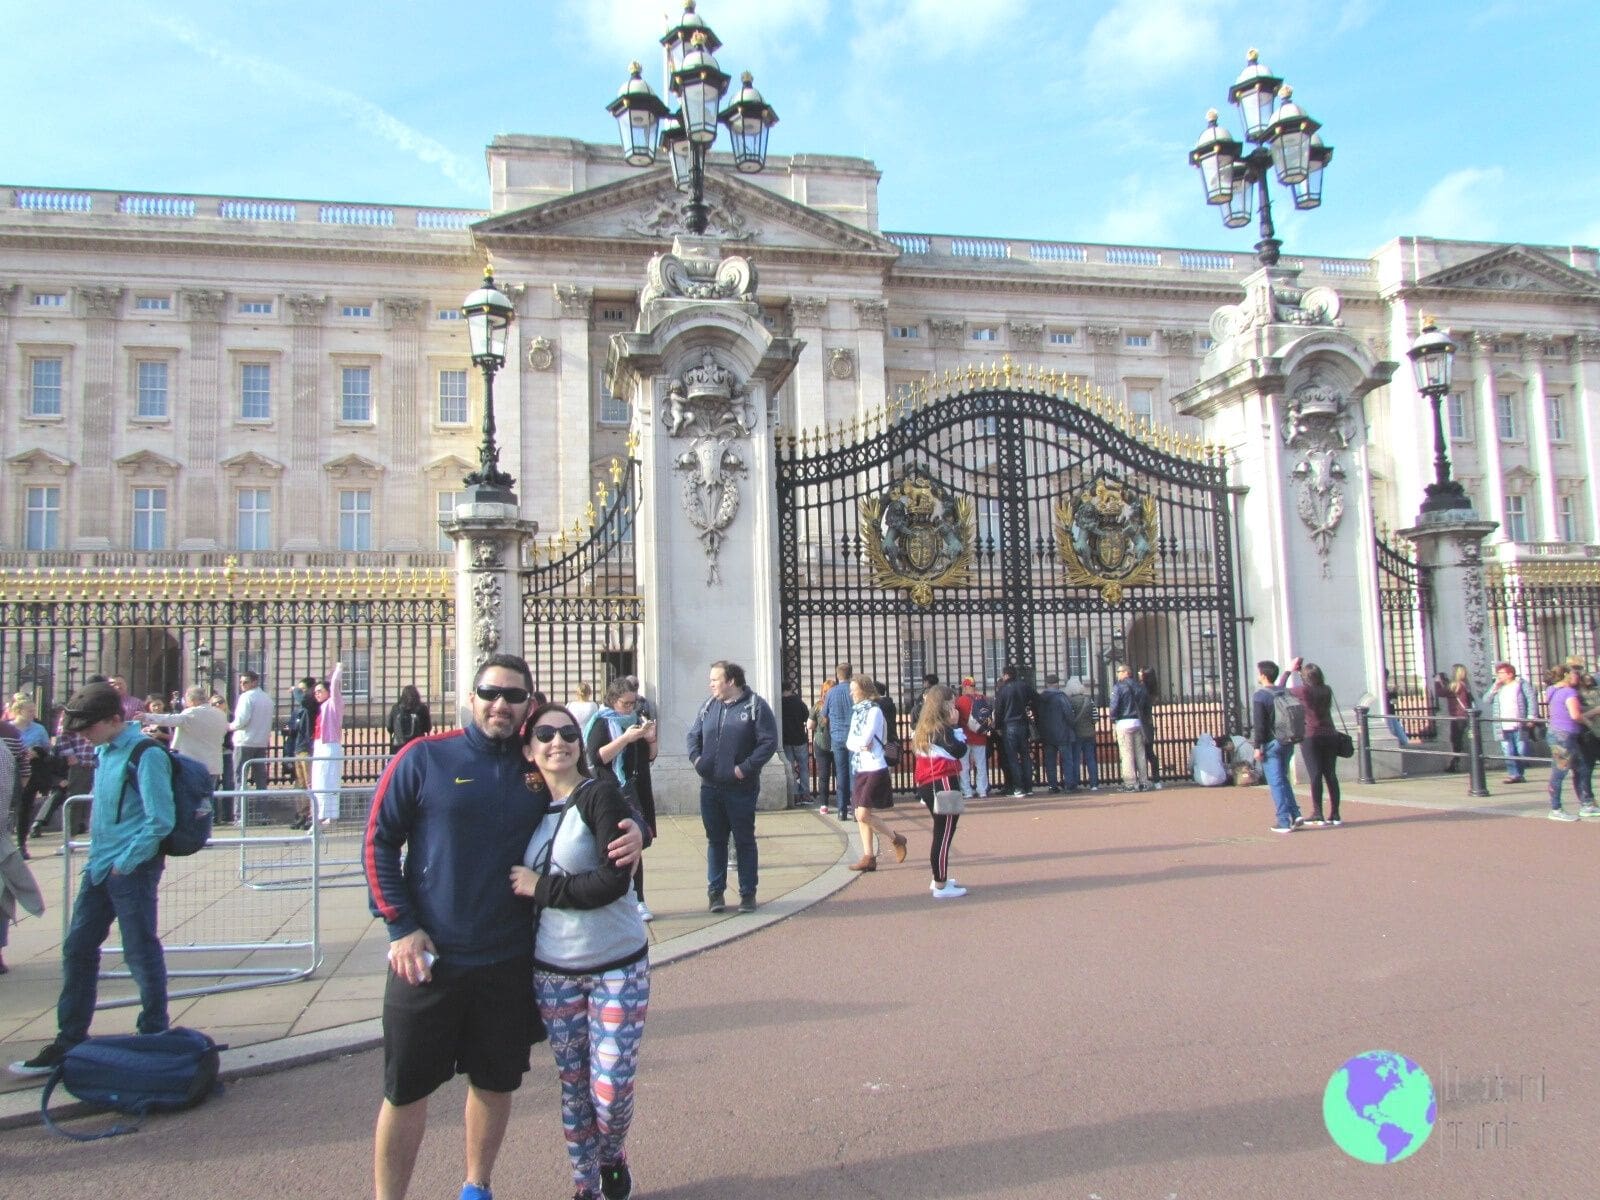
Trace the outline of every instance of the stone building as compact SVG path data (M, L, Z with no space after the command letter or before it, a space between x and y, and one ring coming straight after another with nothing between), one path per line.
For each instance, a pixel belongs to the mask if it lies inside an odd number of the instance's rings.
M517 307L508 364L495 381L503 466L516 476L525 514L547 533L579 525L625 447L630 411L605 388L608 339L633 325L645 264L679 228L679 199L665 170L633 171L613 148L554 138L502 135L490 147L487 211L8 187L0 224L0 568L206 565L234 555L245 568L445 565L439 521L476 458L482 379L469 360L458 306L488 258ZM1255 265L1250 253L882 232L874 165L861 159L794 155L751 177L713 168L708 183L712 230L757 264L764 322L806 343L796 370L774 398L776 420L791 430L852 423L933 374L1006 357L1079 378L1151 426L1194 432L1169 401L1199 380L1212 339L1211 318ZM1585 555L1600 529L1600 266L1594 249L1470 243L1401 237L1364 259L1302 258L1301 286L1336 289L1344 324L1382 359L1402 359L1424 310L1457 337L1457 388L1445 412L1454 468L1483 516L1500 524L1491 541L1501 561ZM1393 528L1410 523L1431 473L1431 416L1403 370L1369 398L1376 513Z

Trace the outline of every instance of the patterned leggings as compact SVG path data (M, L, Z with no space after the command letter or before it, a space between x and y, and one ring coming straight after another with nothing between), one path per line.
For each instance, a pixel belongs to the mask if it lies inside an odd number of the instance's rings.
M569 975L542 970L534 971L535 993L561 1079L563 1127L575 1188L600 1195L600 1167L626 1161L624 1144L633 1116L634 1081L651 988L647 958L628 966L599 974Z

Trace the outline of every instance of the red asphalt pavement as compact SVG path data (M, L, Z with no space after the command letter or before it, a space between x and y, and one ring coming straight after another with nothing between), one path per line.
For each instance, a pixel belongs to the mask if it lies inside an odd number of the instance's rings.
M1596 1196L1590 1116L1600 1108L1590 1004L1595 995L1594 863L1600 855L1600 824L1362 805L1348 784L1344 828L1271 835L1265 790L1186 790L991 801L961 820L951 866L971 895L939 903L927 896L928 819L903 799L891 819L911 837L911 853L798 916L656 972L630 1150L640 1198L992 1197L1145 1200L1202 1197L1528 1197L1585 1200ZM187 1114L151 1119L141 1133L85 1148L35 1128L0 1134L0 1195L41 1199L102 1194L270 1197L370 1196L370 1147L382 1062L375 1052L231 1084L226 1094ZM1346 1158L1322 1128L1322 1094L1330 1075L1354 1053L1397 1050L1425 1067L1440 1097L1439 1122L1422 1150L1399 1164L1375 1167ZM570 1196L548 1050L538 1047L493 1184L499 1199ZM461 1177L459 1082L440 1092L411 1195L455 1198Z

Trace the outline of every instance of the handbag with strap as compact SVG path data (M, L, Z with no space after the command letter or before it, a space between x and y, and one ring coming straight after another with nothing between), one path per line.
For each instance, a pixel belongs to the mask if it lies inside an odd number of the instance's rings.
M965 812L965 802L966 798L961 791L954 789L943 789L934 791L933 802L933 812L938 815L959 815Z
M886 742L879 737L878 741L885 763L890 767L896 766L900 763L902 754L901 746L898 741Z
M1338 717L1340 728L1335 734L1335 747L1337 758L1352 758L1355 753L1355 743L1347 728L1341 711L1337 706L1330 689L1330 709Z

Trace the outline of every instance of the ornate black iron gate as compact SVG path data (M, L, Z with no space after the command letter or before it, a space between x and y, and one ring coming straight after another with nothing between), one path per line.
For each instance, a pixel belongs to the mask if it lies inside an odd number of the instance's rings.
M962 391L892 407L851 443L838 436L786 438L777 456L783 661L786 676L810 699L838 661L847 661L888 685L897 702L914 697L926 672L953 682L970 673L991 693L1003 664L1016 663L1038 684L1048 675L1079 678L1104 707L1118 661L1150 669L1155 674L1157 745L1165 773L1185 774L1195 737L1239 729L1242 711L1235 579L1225 470L1209 448L1171 434L1144 431L1093 395L1068 394L1060 378L1014 377L1008 368L967 373ZM1101 769L1117 769L1102 711Z
M1432 657L1429 636L1431 613L1430 583L1427 572L1404 548L1380 539L1375 544L1380 622L1386 693L1393 692L1393 714L1409 724L1408 732L1418 734L1433 715L1435 702L1425 663Z

